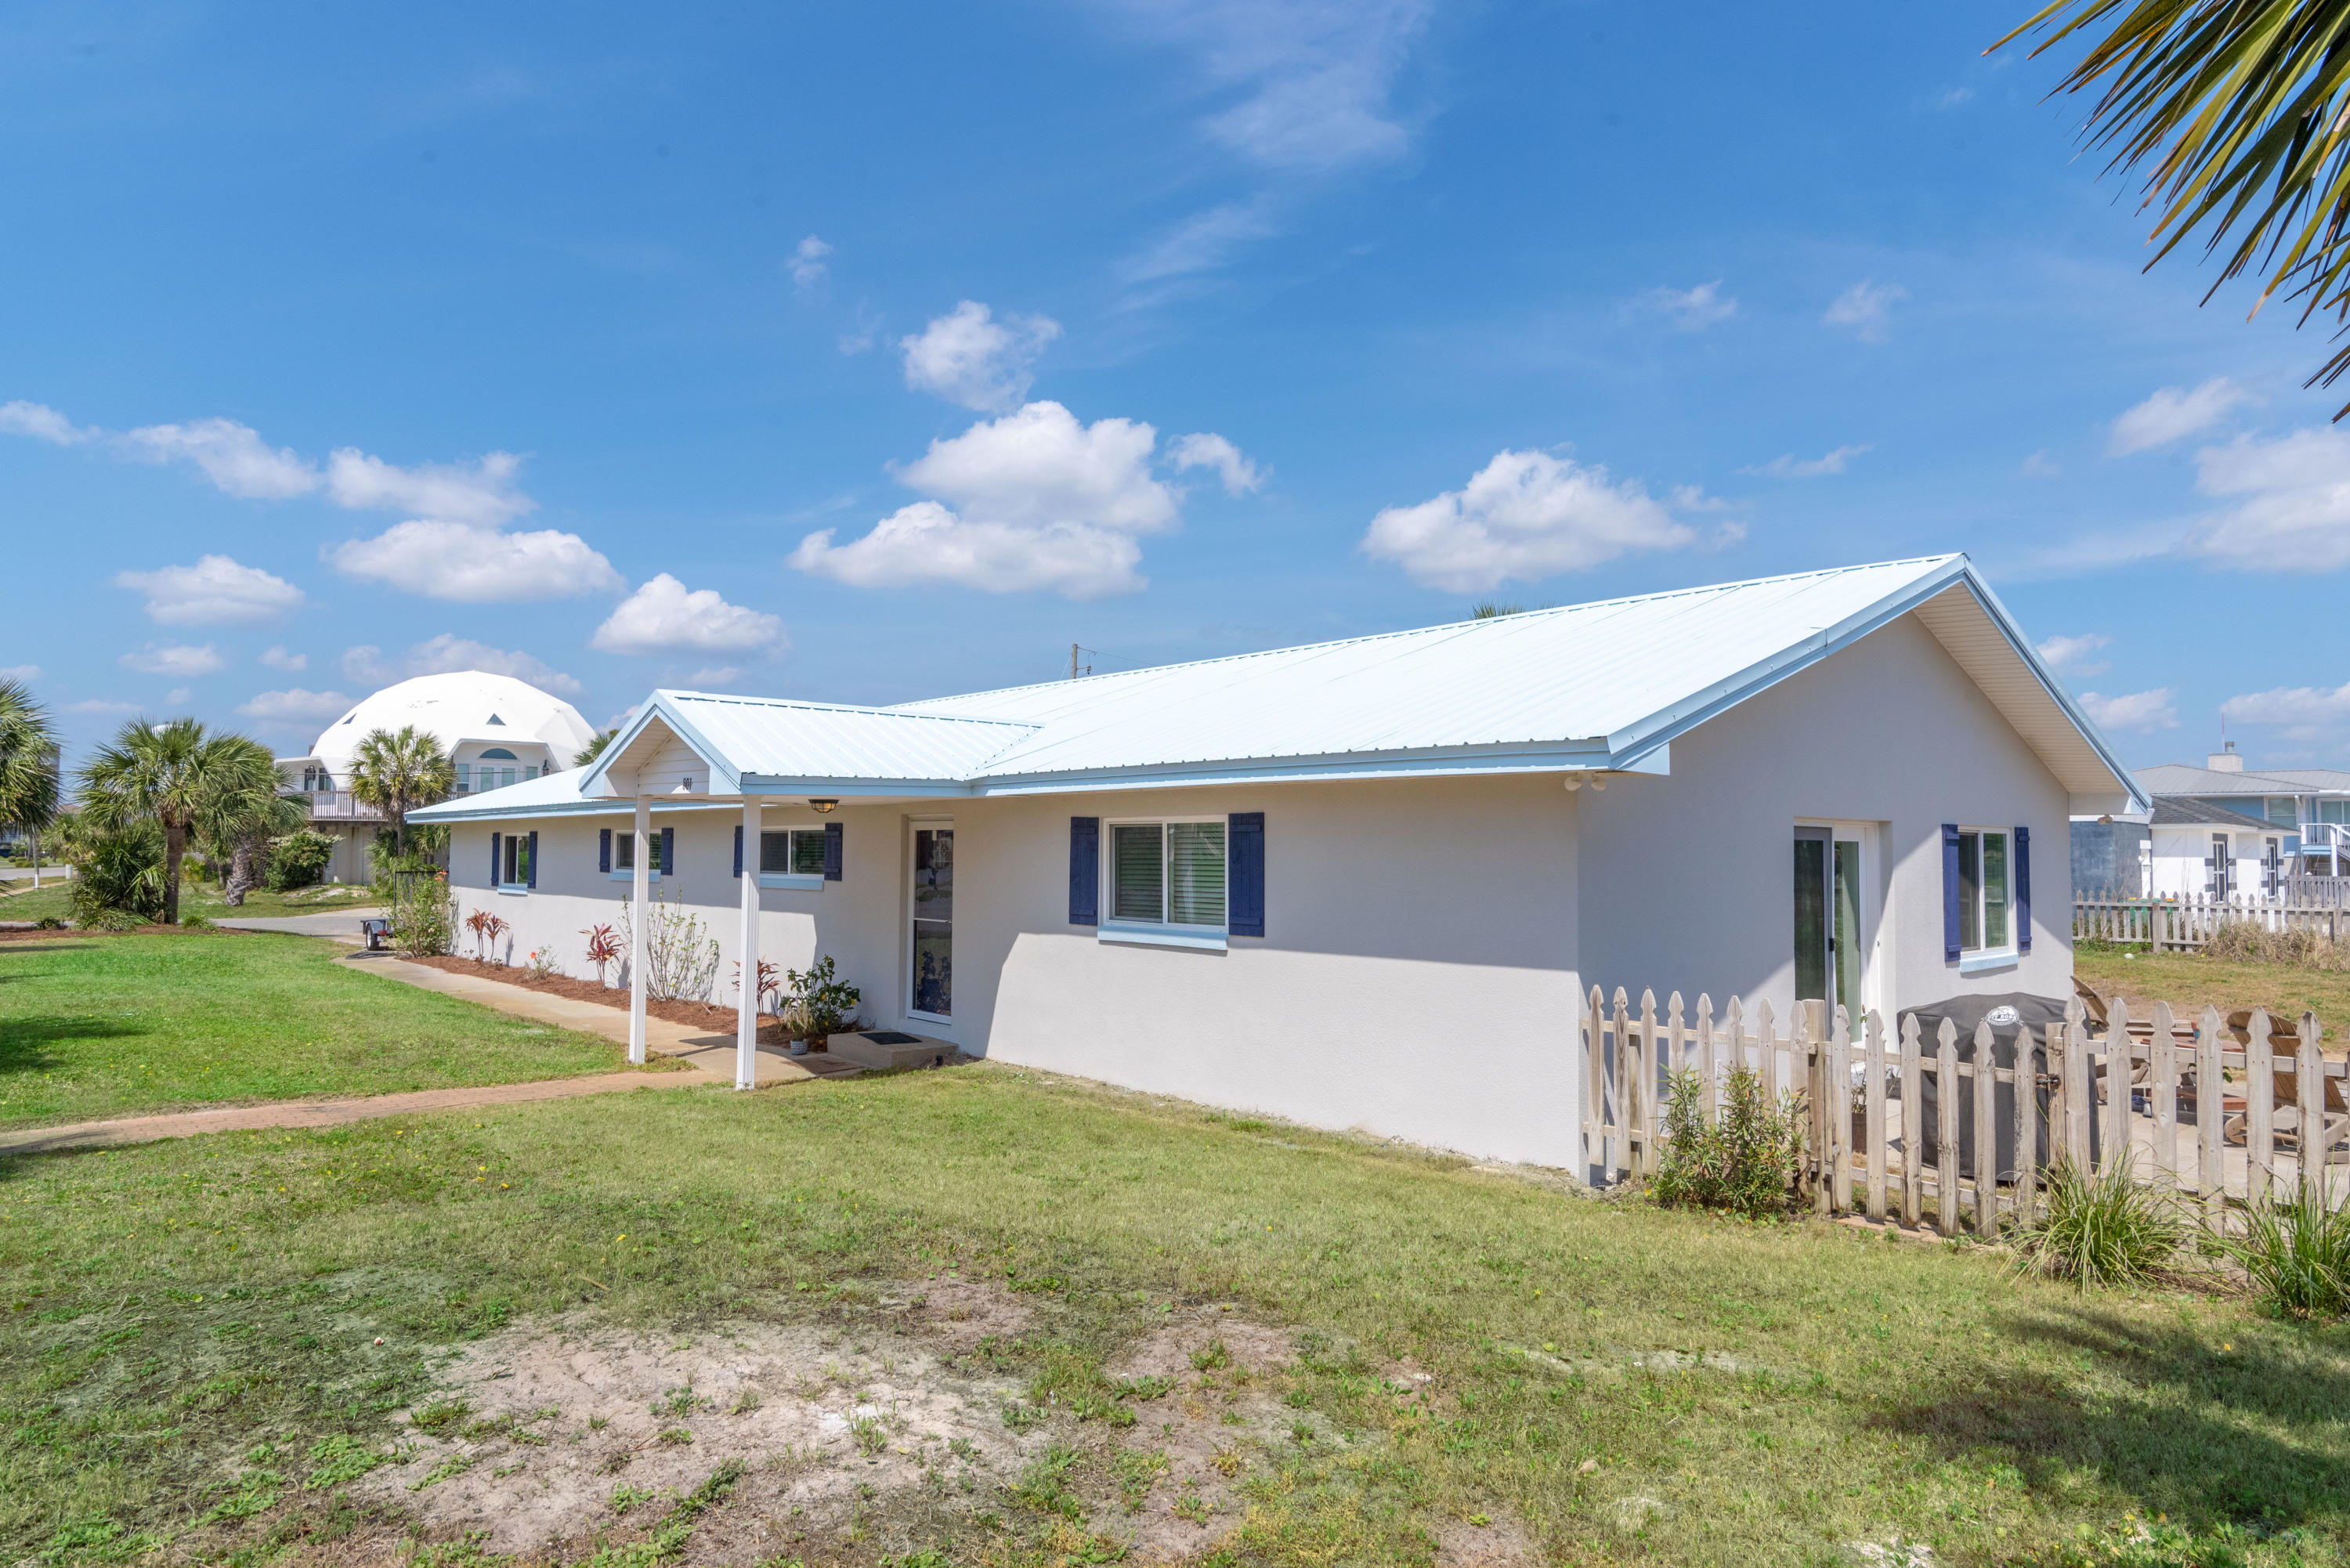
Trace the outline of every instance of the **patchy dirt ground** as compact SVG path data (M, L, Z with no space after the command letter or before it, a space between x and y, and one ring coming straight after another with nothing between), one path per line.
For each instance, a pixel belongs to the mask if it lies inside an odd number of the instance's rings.
M1167 1563L1202 1552L1242 1521L1241 1485L1286 1444L1340 1440L1315 1416L1281 1402L1295 1347L1288 1334L1216 1306L1172 1307L1105 1364L1089 1360L1038 1324L1039 1306L999 1284L949 1277L895 1287L838 1319L791 1322L747 1315L683 1334L648 1334L577 1318L515 1326L452 1353L431 1393L406 1411L393 1457L344 1489L369 1521L348 1537L299 1552L302 1563L386 1564L414 1560L419 1542L461 1552L450 1563L567 1563L637 1549L642 1559L721 1564L860 1563L941 1547L958 1563L1019 1540L1064 1556ZM1439 1556L1461 1566L1521 1562L1513 1532L1467 1528Z

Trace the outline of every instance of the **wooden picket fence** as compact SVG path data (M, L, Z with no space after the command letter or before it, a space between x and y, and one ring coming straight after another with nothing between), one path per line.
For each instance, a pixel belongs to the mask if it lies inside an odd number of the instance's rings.
M1587 1095L1583 1115L1586 1163L1603 1185L1654 1179L1663 1164L1665 1119L1677 1074L1693 1072L1704 1117L1718 1120L1733 1072L1751 1072L1773 1105L1799 1097L1808 1136L1798 1182L1818 1212L1932 1224L1943 1234L1996 1235L2003 1220L2029 1225L2043 1200L2046 1168L2059 1158L2100 1173L2126 1158L2140 1179L2171 1185L2220 1212L2227 1199L2294 1189L2305 1173L2335 1206L2350 1200L2350 1062L2325 1054L2314 1013L2285 1029L2257 1009L2238 1022L2209 1009L2193 1023L2178 1022L2164 1003L2141 1023L2117 1007L2103 1027L2087 1019L2077 1001L2043 1033L1980 1024L1966 1054L1947 1019L1929 1042L1912 1013L1891 1040L1873 1010L1854 1039L1845 1010L1799 1005L1793 1032L1782 1037L1766 1002L1747 1015L1735 997L1718 1022L1705 995L1689 1016L1677 992L1659 1011L1652 991L1634 1008L1620 988L1610 1004L1595 987L1581 1023ZM1930 1146L1924 1127L1929 1080L1937 1115Z
M2147 946L2154 951L2199 950L2224 925L2247 924L2275 931L2305 931L2334 942L2350 935L2350 912L2331 888L2314 891L2307 884L2339 881L2335 878L2302 878L2272 897L2220 897L2193 895L2135 898L2082 894L2074 898L2074 939Z

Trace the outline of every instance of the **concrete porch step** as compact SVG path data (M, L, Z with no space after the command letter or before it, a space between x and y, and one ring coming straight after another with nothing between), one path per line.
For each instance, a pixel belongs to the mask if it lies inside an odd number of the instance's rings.
M881 1070L937 1066L951 1064L959 1058L959 1048L951 1042L894 1031L877 1030L867 1033L834 1034L828 1039L828 1054L868 1069Z

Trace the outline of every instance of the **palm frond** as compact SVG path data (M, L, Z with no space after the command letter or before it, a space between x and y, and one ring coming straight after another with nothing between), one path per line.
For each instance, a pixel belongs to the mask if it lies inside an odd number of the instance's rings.
M2107 172L2144 171L2142 209L2156 212L2149 269L2196 232L2222 265L2205 302L2225 283L2255 269L2266 275L2252 312L2281 290L2303 302L2302 322L2323 310L2350 329L2350 0L2054 0L1991 47L1995 50L2026 33L2042 32L2035 57L2084 32L2108 26L2058 85L2062 93L2103 88L2082 130L2086 145L2110 152ZM2350 370L2350 344L2337 349L2305 385L2330 384Z

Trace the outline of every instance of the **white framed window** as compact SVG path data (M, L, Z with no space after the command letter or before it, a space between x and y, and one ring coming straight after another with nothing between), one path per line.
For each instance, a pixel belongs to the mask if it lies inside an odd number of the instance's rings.
M632 830L615 830L612 835L612 849L611 867L608 876L611 880L633 881L635 863L635 836ZM652 881L660 881L661 875L658 853L654 854L650 867L649 878Z
M823 888L826 859L826 833L820 827L770 829L760 832L758 876L762 888L820 891Z
M504 836L500 849L500 891L528 891L532 872L530 838L526 835L510 834Z
M1959 831L1960 933L1962 968L1970 959L1991 963L2015 957L2012 835L2007 829L1962 827Z
M1103 919L1097 929L1098 940L1222 949L1227 944L1227 869L1226 819L1218 817L1106 822L1107 853L1103 857Z

